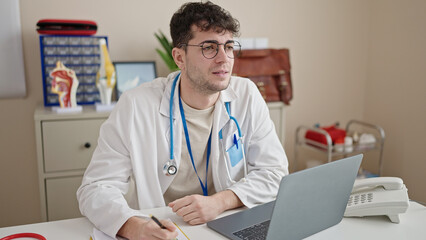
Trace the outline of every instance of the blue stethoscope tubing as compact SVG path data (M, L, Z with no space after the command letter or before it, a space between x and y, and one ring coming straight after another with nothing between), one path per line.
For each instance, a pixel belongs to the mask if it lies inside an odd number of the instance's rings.
M176 77L174 78L171 90L169 106L169 110L170 132L170 156L168 161L163 168L166 175L169 176L174 175L177 171L176 162L174 158L174 151L173 128L173 104L174 94L178 80L181 74L182 73L178 73ZM242 138L242 133L239 125L237 121L234 117L230 115L230 106L229 102L225 102L226 109L230 118L236 125L238 130L238 134L240 139ZM244 154L243 150L244 172L244 178L247 174L247 170L246 161ZM232 182L235 182L230 175L230 171L226 163L225 165L227 170L227 174L229 178ZM209 149L210 147L211 133L210 135L208 146ZM219 134L222 140L222 129ZM223 145L225 156L226 149ZM168 169L173 169L173 171L168 172ZM194 169L196 171L195 166ZM204 187L203 190L204 193ZM201 184L201 179L200 182Z
M171 90L169 107L170 115L169 114L170 126L170 161L173 161L174 159L174 153L173 148L174 150L173 137L173 104L174 94L177 82L179 78L181 73L179 73L175 78L173 82L172 88Z
M230 106L229 102L226 102L225 105L226 109L231 120L234 121L238 131L239 138L242 139L242 133L239 125L237 120L230 114ZM242 180L245 181L245 177L247 176L247 166L246 162L245 153L244 149L242 150L244 169L244 176ZM220 130L219 134L219 138L222 142L223 152L225 159L227 159L229 163L230 161L226 156L226 147L224 143L223 145L223 139L222 130ZM231 177L230 172L228 165L228 164L225 163L225 168L226 166L227 173L229 180L233 183L237 182Z

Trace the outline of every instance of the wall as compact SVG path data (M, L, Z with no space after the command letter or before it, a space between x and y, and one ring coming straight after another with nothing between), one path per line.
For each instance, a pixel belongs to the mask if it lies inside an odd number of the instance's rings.
M257 1L253 0L215 1L227 9L240 20L242 37L268 37L273 48L286 47L290 49L295 97L287 111L285 148L291 164L293 163L293 146L295 129L298 125L330 124L338 120L343 124L353 118L377 123L384 126L388 134L385 149L385 174L407 177L410 194L418 200L426 201L423 184L414 189L415 181L425 183L425 177L418 174L420 168L425 170L424 151L420 146L424 141L415 127L420 122L425 122L424 95L416 95L424 84L420 80L423 75L420 65L424 60L420 54L425 35L416 34L417 29L403 27L426 22L426 15L409 16L410 11L420 12L416 7L425 5L415 1L324 0L320 1L274 0ZM21 0L21 17L27 89L27 97L23 99L0 99L0 217L0 227L41 221L40 216L33 114L36 106L42 104L42 86L38 35L35 30L36 22L44 18L84 19L95 20L99 26L98 35L108 35L112 61L156 60L160 77L166 75L167 69L153 49L159 46L152 34L160 29L168 33L168 25L171 15L184 1L98 0L85 1ZM393 28L392 37L398 36L399 42L395 42L388 37L387 25L393 17L400 6L408 12L404 16L404 24L399 28ZM405 86L404 102L398 102L394 95L385 93L382 89L397 90L397 85L403 86L399 80L410 78L410 86ZM404 61L388 52L395 43L402 43L406 49L419 51L403 51ZM396 71L400 66L403 61L405 73ZM413 114L406 118L399 117L398 113ZM410 129L404 131L399 127L409 125ZM414 39L404 39L404 35L411 35ZM389 64L383 64L382 60L393 61ZM385 84L387 79L391 79L390 86ZM409 110L413 106L418 112ZM415 141L403 143L407 139Z
M426 129L424 125L426 121L426 83L425 74L426 52L426 32L425 28L426 18L426 1L419 0L407 1L394 1L381 0L372 2L371 6L372 12L368 75L368 79L365 94L365 119L382 125L386 131L386 139L384 157L384 171L386 175L402 177L408 189L410 198L421 201L426 202L426 179L425 175L426 163Z

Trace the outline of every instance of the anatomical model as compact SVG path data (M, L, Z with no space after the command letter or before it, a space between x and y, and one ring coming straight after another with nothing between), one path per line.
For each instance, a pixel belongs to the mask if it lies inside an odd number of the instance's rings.
M76 94L79 82L73 69L66 68L59 60L56 65L56 69L55 67L50 74L53 79L51 89L52 92L58 94L60 106L62 108L70 108L77 107L76 98Z
M105 39L101 38L99 41L101 62L99 70L97 74L96 85L100 93L101 103L105 105L111 105L111 99L113 90L116 83L115 69L110 59L109 54L107 48Z

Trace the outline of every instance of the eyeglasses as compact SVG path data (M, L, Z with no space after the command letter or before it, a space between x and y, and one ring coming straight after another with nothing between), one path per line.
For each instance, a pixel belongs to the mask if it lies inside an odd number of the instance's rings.
M200 47L202 51L203 56L208 59L211 59L218 55L220 45L223 45L226 54L229 58L234 59L236 55L237 56L238 56L241 50L241 46L239 42L231 40L232 41L228 41L225 43L219 43L215 41L208 40L196 45L186 44L182 44L179 46L191 46Z

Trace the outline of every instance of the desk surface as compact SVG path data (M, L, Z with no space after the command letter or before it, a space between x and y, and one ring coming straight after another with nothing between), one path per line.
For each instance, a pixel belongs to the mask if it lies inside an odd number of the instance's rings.
M311 236L307 239L311 240L328 239L351 239L355 240L364 239L396 239L400 240L409 239L426 239L426 207L414 202L410 202L410 206L406 213L400 215L400 224L391 223L387 217L383 216L359 218L345 218L337 225ZM41 234L50 240L60 239L63 240L88 240L93 230L93 225L85 218L72 219L57 221L10 227L0 228L0 238L16 233L29 232L33 232ZM171 211L168 207L142 210L143 213L152 214L160 218L169 218L173 221L178 224L191 240L206 239L226 239L219 234L208 228L206 224L195 226L190 226L184 222ZM231 210L222 215L229 215L237 210Z

